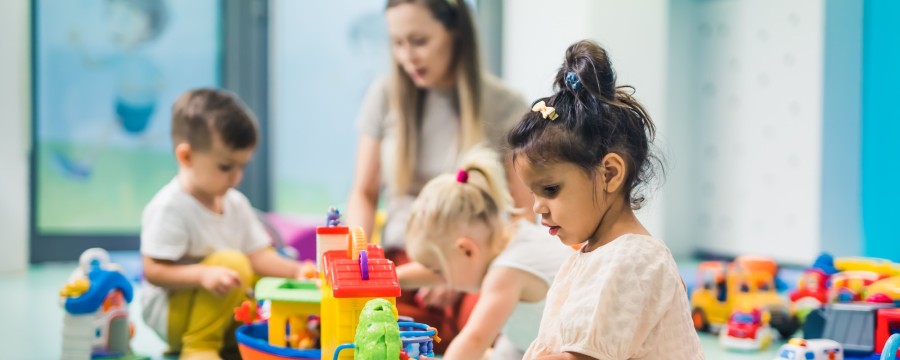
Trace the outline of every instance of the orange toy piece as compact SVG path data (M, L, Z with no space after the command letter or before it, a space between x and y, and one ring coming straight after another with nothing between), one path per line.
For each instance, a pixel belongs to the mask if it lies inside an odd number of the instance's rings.
M247 324L260 320L261 320L257 311L255 302L247 300L242 302L241 306L235 309L234 310L234 320Z
M301 268L301 274L303 279L310 280L316 279L318 277L318 273L316 269L316 264L311 261L307 260L302 263Z

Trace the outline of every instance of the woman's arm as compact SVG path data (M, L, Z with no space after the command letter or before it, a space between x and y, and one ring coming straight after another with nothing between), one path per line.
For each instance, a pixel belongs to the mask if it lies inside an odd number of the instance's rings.
M362 134L358 143L356 168L355 169L355 176L348 202L347 223L352 226L361 226L368 235L374 231L374 219L379 196L379 189L381 181L380 166L380 150L381 142L370 135Z
M482 284L481 294L466 325L453 341L444 355L443 359L461 359L466 360L483 358L485 353L499 335L503 326L511 315L521 296L529 275L516 269L501 267L497 267L489 271Z

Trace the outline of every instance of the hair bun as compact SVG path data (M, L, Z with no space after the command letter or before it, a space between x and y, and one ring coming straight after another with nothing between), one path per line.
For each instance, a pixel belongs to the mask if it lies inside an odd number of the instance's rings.
M569 71L566 75L565 80L566 86L572 90L575 91L579 90L582 86L580 79L579 79L577 74L573 71Z

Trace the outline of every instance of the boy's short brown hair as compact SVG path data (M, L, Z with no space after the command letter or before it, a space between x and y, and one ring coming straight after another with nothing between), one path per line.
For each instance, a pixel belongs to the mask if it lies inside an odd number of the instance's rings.
M173 145L187 142L192 149L201 151L208 150L212 147L214 134L218 135L223 144L231 150L241 150L254 147L258 140L258 131L254 115L238 97L230 92L222 90L204 88L189 91L181 95L173 105L171 130Z

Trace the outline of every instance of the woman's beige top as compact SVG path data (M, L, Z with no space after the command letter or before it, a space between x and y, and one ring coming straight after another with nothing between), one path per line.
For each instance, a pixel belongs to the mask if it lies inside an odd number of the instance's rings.
M418 141L419 146L412 184L407 195L397 196L393 188L395 153L396 148L394 122L389 103L389 77L376 80L368 91L358 118L358 123L361 133L381 141L381 159L382 193L388 216L383 235L383 245L387 248L406 248L403 240L410 204L429 180L443 173L454 171L458 163L459 152L460 121L456 104L456 92L435 90L425 91L420 131ZM499 79L491 75L484 75L482 90L482 117L484 124L486 143L492 148L502 153L506 145L506 134L529 109L523 98L501 83Z

